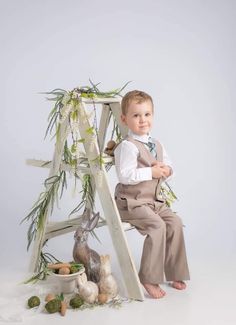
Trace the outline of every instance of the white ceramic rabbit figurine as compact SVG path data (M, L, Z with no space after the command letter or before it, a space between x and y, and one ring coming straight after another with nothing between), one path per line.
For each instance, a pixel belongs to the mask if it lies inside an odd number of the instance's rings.
M118 291L118 287L116 281L114 277L111 273L111 269L110 256L108 255L104 255L106 256L100 256L100 260L101 264L100 269L100 280L98 284L99 286L99 292L102 293L107 294L109 299L111 299L115 297L117 295Z
M98 288L97 284L91 281L87 281L87 278L86 273L82 273L81 275L78 275L77 282L78 282L79 290L79 294L84 301L91 304L95 302L97 300L98 294Z

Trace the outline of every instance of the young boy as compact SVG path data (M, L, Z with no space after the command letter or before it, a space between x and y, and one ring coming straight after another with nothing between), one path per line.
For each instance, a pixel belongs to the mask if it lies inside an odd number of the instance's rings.
M173 287L180 290L187 288L184 280L189 280L189 273L185 249L182 224L181 220L165 203L160 194L161 183L173 173L171 163L165 150L159 142L154 140L150 136L150 131L152 127L153 119L153 102L151 96L141 91L135 90L127 93L123 98L121 104L122 112L121 119L123 123L127 125L129 130L128 135L117 147L114 152L116 169L119 181L115 190L115 199L122 221L127 222L135 226L142 235L147 235L144 242L139 275L140 281L150 296L154 298L162 298L167 293L158 285L164 282L164 274L167 281L171 281Z

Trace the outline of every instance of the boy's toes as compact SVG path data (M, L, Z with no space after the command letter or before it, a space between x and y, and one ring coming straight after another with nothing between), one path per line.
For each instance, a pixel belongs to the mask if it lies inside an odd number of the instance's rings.
M165 292L165 291L161 289L159 285L145 284L143 284L144 287L148 293L152 298L158 299L164 297L166 293Z
M186 286L185 282L181 281L175 281L172 283L172 287L178 290L183 290L187 287Z
M157 286L158 298L161 298L165 296L166 294L166 293L159 285Z

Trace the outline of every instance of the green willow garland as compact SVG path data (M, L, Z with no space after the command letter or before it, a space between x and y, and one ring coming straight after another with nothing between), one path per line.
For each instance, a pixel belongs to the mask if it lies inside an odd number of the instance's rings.
M70 166L73 171L76 186L76 180L79 179L82 181L82 190L79 192L82 193L81 201L70 214L77 212L88 204L93 208L94 206L94 200L92 191L91 178L90 174L78 175L76 168L79 164L89 168L86 157L79 150L79 144L83 143L85 139L79 137L77 126L78 120L81 98L95 99L100 98L114 98L120 95L121 91L127 86L128 82L121 88L106 92L101 92L98 88L98 84L95 85L90 79L91 86L79 87L75 88L71 91L66 91L62 89L58 88L44 94L48 95L47 100L55 102L53 107L48 117L48 125L45 134L45 138L50 135L58 141L58 137L61 125L68 117L69 129L72 141L71 147L66 139L63 150L62 162ZM67 188L66 172L60 168L58 175L47 178L44 183L45 189L40 195L38 199L27 216L20 222L28 221L30 224L27 233L28 244L26 249L28 250L38 231L42 231L44 226L45 217L49 208L51 215L55 203L62 197L64 189ZM94 118L93 125L85 131L87 134L94 137L98 142L98 137L97 120L95 102L94 104ZM100 152L98 156L92 161L101 167L105 163L98 143L98 145ZM46 164L51 163L49 160ZM82 117L87 119L87 116ZM118 129L117 124L115 129ZM118 131L115 132L118 136ZM93 233L95 237L97 236Z
M21 222L27 221L31 220L30 226L29 226L27 234L28 241L27 250L28 250L32 242L35 238L36 234L38 230L42 230L44 224L45 216L51 203L51 213L52 213L55 201L58 202L58 198L59 190L60 188L60 198L62 197L64 188L67 187L66 178L66 171L60 171L60 174L46 179L44 183L46 190L40 194L38 199L32 208L30 212Z
M161 188L160 195L165 199L167 207L171 207L172 204L177 200L178 200L177 196L175 194L168 183L168 182L164 181L166 182L162 183Z

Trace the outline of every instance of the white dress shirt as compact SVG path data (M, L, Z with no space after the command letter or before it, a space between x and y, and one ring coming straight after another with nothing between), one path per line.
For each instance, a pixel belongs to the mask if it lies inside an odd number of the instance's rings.
M139 152L138 148L131 142L127 140L123 140L117 147L114 152L115 160L116 172L120 183L128 185L138 184L138 183L143 181L152 180L152 171L150 167L137 168L137 160ZM128 135L137 140L141 142L146 143L151 140L150 134L146 135L138 135L133 133L129 131ZM165 149L162 144L163 154L163 163L169 166L173 170L171 161L169 158Z

